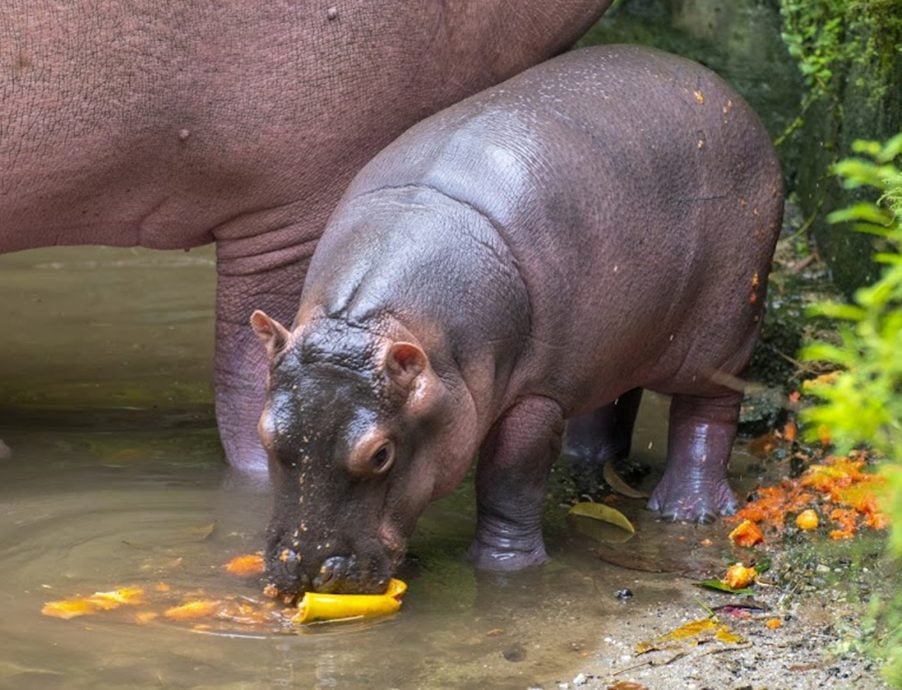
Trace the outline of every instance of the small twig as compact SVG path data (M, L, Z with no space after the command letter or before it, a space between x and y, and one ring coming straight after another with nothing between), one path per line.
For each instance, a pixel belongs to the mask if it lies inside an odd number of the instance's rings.
M641 668L648 666L654 666L655 664L650 660L643 662L612 673L613 676L617 676L622 674L627 673L636 669Z
M783 243L790 242L807 233L811 226L819 215L824 202L824 198L818 199L818 201L814 210L803 222L796 231L787 237L781 238L780 242Z
M728 647L720 648L716 648L698 655L699 658L704 656L723 653L734 651L738 651L750 648L753 646L751 643L745 645L739 646Z
M611 674L615 676L623 674L645 666L656 667L665 666L671 664L688 655L690 652L686 651L682 651L662 662L658 663L652 660L651 660L622 669ZM660 652L664 650L656 650Z

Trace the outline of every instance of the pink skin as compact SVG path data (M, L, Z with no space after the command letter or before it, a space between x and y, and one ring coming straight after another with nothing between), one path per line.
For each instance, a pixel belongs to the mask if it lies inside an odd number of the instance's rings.
M99 12L82 0L64 3L5 3L0 6L0 65L6 86L2 89L3 133L0 144L0 253L51 245L100 244L170 249L217 243L216 354L215 362L217 418L228 462L241 469L265 472L266 460L254 429L262 405L265 362L246 320L258 306L284 321L293 317L311 253L342 190L365 161L400 132L427 115L541 61L571 45L605 10L611 0L529 0L512 5L506 0L447 0L416 4L384 0L337 3L326 1L209 4L112 0Z

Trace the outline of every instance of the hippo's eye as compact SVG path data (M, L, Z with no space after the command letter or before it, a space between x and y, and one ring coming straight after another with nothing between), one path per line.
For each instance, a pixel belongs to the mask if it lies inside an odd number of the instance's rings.
M372 471L378 473L383 473L387 471L393 462L394 458L394 452L392 442L386 442L381 445L371 457L370 461Z

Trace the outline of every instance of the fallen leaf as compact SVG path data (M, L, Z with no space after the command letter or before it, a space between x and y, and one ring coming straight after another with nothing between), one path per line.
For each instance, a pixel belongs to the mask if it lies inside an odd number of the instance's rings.
M766 621L765 625L770 629L773 630L780 628L782 625L782 620L778 618L771 618Z
M614 467L613 462L604 462L602 473L603 478L613 491L629 498L646 498L650 495L645 492L635 489L627 484L619 475Z
M608 523L617 526L631 534L635 534L635 528L626 516L616 509L603 504L591 502L578 503L571 507L568 514L579 517L584 517Z
M186 534L194 538L197 538L198 541L203 541L209 538L212 534L215 528L216 522L212 522L210 523L194 527L189 527L184 530Z
M688 641L698 644L702 639L713 639L726 644L739 644L745 641L742 638L730 631L729 627L720 623L715 617L712 616L689 622L653 640L637 644L635 650L636 656L673 645L669 643Z
M708 579L696 583L696 585L707 589L715 590L732 594L754 594L753 590L746 587L736 588L732 587L719 579Z

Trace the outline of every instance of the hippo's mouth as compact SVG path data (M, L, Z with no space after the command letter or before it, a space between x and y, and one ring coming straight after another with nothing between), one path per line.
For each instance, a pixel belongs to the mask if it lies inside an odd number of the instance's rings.
M343 594L377 594L385 592L390 580L403 557L403 550L386 549L382 544L376 552L357 552L346 555L339 553L317 558L317 555L301 553L290 547L273 543L268 549L265 561L269 593L289 603L307 591Z

